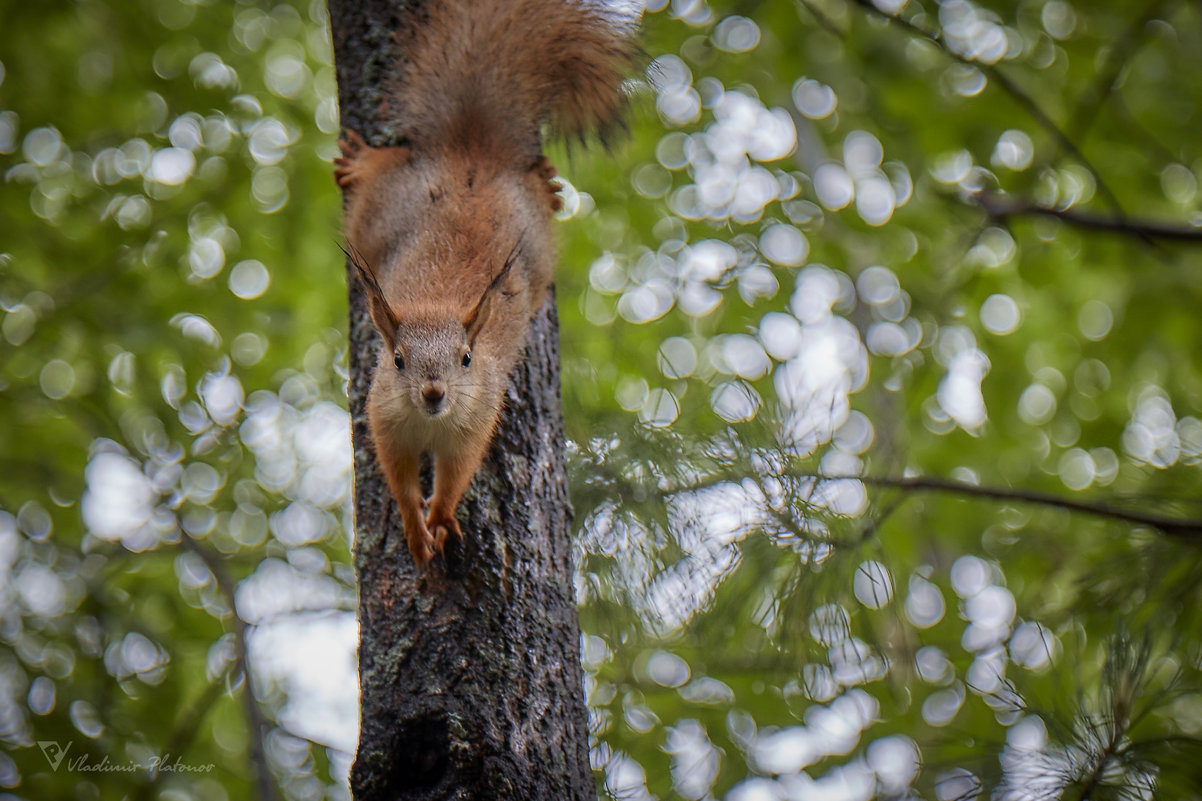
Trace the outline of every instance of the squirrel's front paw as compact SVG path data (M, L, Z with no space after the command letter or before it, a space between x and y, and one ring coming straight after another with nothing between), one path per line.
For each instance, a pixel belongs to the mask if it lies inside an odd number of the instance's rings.
M345 189L353 185L357 177L357 167L360 159L364 152L371 149L356 131L347 129L347 139L339 139L338 146L342 156L334 160L335 167L334 172L335 179L339 186Z
M431 560L435 554L436 550L435 540L428 531L423 531L414 536L408 536L407 541L412 558L417 567L424 568Z
M421 514L403 515L404 530L410 553L417 567L422 568L429 563L435 554L435 544L434 539Z

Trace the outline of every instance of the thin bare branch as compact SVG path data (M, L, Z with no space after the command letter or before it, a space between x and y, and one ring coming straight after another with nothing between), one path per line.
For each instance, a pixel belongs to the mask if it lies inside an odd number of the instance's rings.
M1032 490L981 485L934 476L901 477L844 475L825 475L789 472L779 477L807 481L855 480L872 487L889 488L915 493L932 492L1051 507L1156 529L1167 535L1191 541L1202 541L1202 518L1173 517L1125 509L1105 502L1082 500ZM672 495L699 491L728 482L739 483L748 473L725 472L696 482L669 487L664 492Z
M1075 141L1084 137L1092 125L1097 115L1117 86L1123 70L1143 42L1142 34L1151 20L1156 18L1169 3L1164 0L1151 0L1117 40L1111 45L1105 62L1097 72L1095 80L1091 87L1080 95L1068 126L1068 132Z
M796 0L796 4L800 7L805 9L818 23L823 29L840 39L846 39L846 32L843 30L820 9L808 0Z
M277 798L276 787L266 757L263 742L266 732L266 724L253 692L248 653L248 627L237 613L235 599L236 585L219 558L208 548L184 532L180 532L182 543L187 549L199 556L211 572L231 611L234 631L235 661L243 679L243 698L250 732L249 741L249 758L255 777L256 797L261 801L273 801Z
M900 16L888 13L878 8L869 0L854 0L855 4L867 12L903 29L912 35L931 42L950 58L979 70L999 86L1043 128L1058 142L1059 146L1091 172L1098 190L1119 213L1123 214L1122 205L1097 168L1080 149L1074 141L1030 95L995 65L983 63L963 55L951 48L937 31L930 31Z
M1045 207L1024 199L1006 198L991 193L981 192L972 196L972 200L992 218L998 220L1019 216L1040 216L1054 218L1081 228L1131 235L1146 240L1166 240L1202 243L1202 227L1132 219L1101 215L1074 209L1058 209Z
M233 666L209 684L197 699L181 717L159 755L165 759L169 756L183 755L200 730L200 725L221 695L230 672L238 667ZM149 801L160 787L160 781L164 776L163 772L155 771L148 776L148 780L139 790L136 796L137 801Z
M1157 529L1168 535L1193 540L1202 539L1202 519L1176 518L1124 509L1105 503L1079 500L1032 490L985 486L939 477L900 477L848 476L871 486L887 487L914 492L936 492L1054 507Z

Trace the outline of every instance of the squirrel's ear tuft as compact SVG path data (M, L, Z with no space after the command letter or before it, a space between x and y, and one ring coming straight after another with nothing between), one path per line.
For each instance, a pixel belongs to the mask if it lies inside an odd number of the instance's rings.
M473 309L464 317L462 321L470 346L474 347L476 338L485 325L487 321L504 294L502 287L521 251L521 238L520 236L507 258L502 268L492 280Z
M386 299L373 271L368 267L361 254L348 243L342 250L355 268L357 277L367 296L370 314L374 325L385 340L390 351L395 348L396 333L400 319Z
M468 341L469 347L474 347L478 335L490 317L495 305L495 298L499 294L491 284L485 291L477 303L462 321Z

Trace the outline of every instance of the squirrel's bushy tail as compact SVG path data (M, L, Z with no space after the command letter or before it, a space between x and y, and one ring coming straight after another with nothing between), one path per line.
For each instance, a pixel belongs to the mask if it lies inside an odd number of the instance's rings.
M390 109L416 154L426 148L494 151L494 156L538 155L541 126L549 122L555 132L567 136L604 135L616 123L625 103L620 83L635 54L631 21L579 0L424 0L410 34L401 40L404 62L396 78Z

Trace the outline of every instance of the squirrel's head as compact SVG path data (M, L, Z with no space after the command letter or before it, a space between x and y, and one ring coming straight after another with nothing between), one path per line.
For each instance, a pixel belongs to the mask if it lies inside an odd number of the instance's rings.
M398 309L388 301L373 274L359 259L353 259L368 298L373 323L384 339L385 352L378 370L376 380L384 380L400 388L412 406L433 417L438 417L474 400L480 394L472 390L491 378L482 374L488 370L488 358L474 360L473 349L480 334L488 325L506 296L501 287L515 259L513 254L466 315L447 307L428 307L420 309ZM391 360L391 370L385 363Z
M482 366L472 362L473 335L468 326L451 314L418 316L400 321L395 329L389 349L392 364L390 369L385 358L378 369L394 373L389 380L401 386L411 405L432 417L438 417L450 411L474 395L471 388Z

